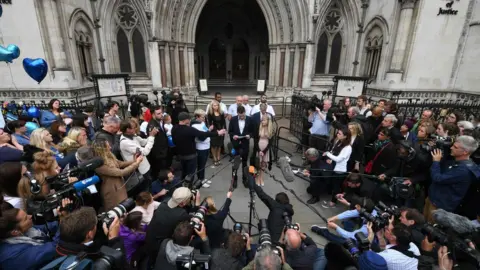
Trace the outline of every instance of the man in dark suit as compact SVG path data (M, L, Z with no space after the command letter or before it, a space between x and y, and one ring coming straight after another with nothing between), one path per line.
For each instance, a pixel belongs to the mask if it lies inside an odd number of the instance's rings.
M233 147L238 155L240 155L242 159L242 168L246 167L249 153L249 141L253 134L254 130L254 124L251 118L246 115L245 108L242 106L237 106L237 116L233 117L230 122L228 130ZM243 168L242 170L242 180L245 187L249 186L248 185L247 180L247 175L243 175ZM237 187L237 179L234 179L233 189Z
M163 108L160 106L155 106L153 109L153 116L148 124L147 128L147 132L148 132L155 128L159 131L155 137L153 148L147 158L150 164L152 164L151 171L152 179L156 180L161 169L166 169L171 166L172 160L171 155L169 155L170 147L169 149L168 142L167 131L164 126L163 119Z

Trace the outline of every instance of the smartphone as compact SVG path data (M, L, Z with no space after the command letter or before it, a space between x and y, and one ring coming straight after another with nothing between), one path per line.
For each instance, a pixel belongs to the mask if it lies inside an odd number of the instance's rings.
M140 149L140 148L137 147L136 150L136 156L140 156L142 153Z

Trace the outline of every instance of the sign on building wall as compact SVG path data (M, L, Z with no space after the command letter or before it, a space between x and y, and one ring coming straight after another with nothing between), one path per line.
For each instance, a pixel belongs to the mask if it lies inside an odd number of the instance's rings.
M454 6L455 1L451 0L445 4L445 8L441 7L440 6L439 11L437 15L437 16L442 15L457 15L458 11L458 10L453 9L453 4Z
M363 80L358 80L339 78L337 82L337 89L336 94L337 96L352 97L357 97L361 95L362 95L364 88L365 81Z
M200 88L200 92L208 92L208 88L207 81L206 79L200 79L199 82Z
M257 92L260 93L264 93L265 91L265 80L258 80L257 85Z
M116 78L112 79L98 79L98 85L100 97L106 97L117 96L126 95L126 89L125 80L122 78Z

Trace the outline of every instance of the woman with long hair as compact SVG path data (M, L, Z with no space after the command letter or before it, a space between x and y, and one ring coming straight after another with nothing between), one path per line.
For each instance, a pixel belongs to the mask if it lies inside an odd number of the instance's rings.
M334 169L334 173L330 179L329 177L327 186L331 186L331 191L332 197L330 202L326 201L323 202L322 206L326 208L335 207L336 203L336 195L340 193L342 184L344 179L342 176L346 175L347 169L347 164L350 158L352 152L351 141L351 133L349 129L344 127L337 131L335 142L334 140L332 151L323 153L323 157L324 156L328 157L327 164L330 160L330 163L335 163Z
M130 262L134 253L144 244L146 235L146 225L142 225L142 212L136 211L131 211L123 220L123 224L121 224L119 236L123 239L125 250L125 254L128 262Z
M72 127L69 131L67 136L63 138L62 142L58 145L60 149L62 149L65 154L69 154L74 153L81 147L87 145L88 141L88 137L87 132L85 128L76 126L77 127Z
M13 207L25 210L24 199L19 196L18 191L18 186L20 181L23 176L27 171L27 168L19 162L6 162L0 165L0 189L2 192L1 196L3 196L4 201L10 203Z
M58 120L63 121L64 118L67 122L71 121L71 113L65 112L60 108L60 101L57 99L53 99L49 102L48 106L48 110L43 110L41 114L41 118L40 120L41 126L45 128L49 128L52 124L54 122Z
M360 171L360 164L362 164L365 145L365 141L363 136L363 132L360 124L356 122L351 122L348 124L348 128L351 134L351 142L350 144L352 148L352 152L348 161L347 166L347 171L351 171L353 170Z
M208 107L207 118L207 125L209 126L213 125L215 128L211 131L216 131L221 130L226 128L226 123L224 114L218 101L213 100ZM221 149L224 143L224 136L217 136L211 138L211 150L214 163L211 168L213 168L220 165L221 153Z
M259 132L258 137L258 142L256 142L259 150L258 153L259 160L260 170L256 179L256 184L260 186L264 186L264 170L266 170L270 161L270 152L272 142L271 140L273 136L273 124L271 119L268 114L263 116L261 120L260 127L258 128Z
M49 130L53 140L53 144L58 144L64 137L67 132L67 125L62 121L54 121L51 125Z
M128 198L124 180L124 178L132 174L139 166L143 159L143 155L138 155L134 160L125 162L126 161L119 161L111 151L111 147L106 140L101 139L93 142L92 146L95 156L102 158L104 162L104 165L96 169L96 172L102 180L101 185L101 195L104 203L104 207L106 211L110 210L124 200Z
M215 204L213 197L209 196L204 199L208 205L207 210L207 214L205 218L205 224L208 237L209 235L210 245L213 248L220 248L222 243L223 237L223 230L224 232L223 225L224 221L228 215L230 206L232 201L231 199L232 195L231 191L227 192L227 197L223 206L219 211Z

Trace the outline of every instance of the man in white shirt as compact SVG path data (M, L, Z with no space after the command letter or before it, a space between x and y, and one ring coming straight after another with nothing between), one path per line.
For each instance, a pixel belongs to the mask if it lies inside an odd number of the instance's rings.
M249 97L248 95L244 95L243 98L243 107L245 108L246 114L247 116L251 116L252 107L249 104Z
M251 115L252 115L260 111L260 104L267 104L267 111L267 112L273 116L275 116L275 113L273 108L270 104L269 106L267 103L267 97L266 95L262 95L260 100L261 102L261 103L254 106L251 111Z
M226 114L228 113L227 107L222 101L222 94L220 92L216 92L214 98L220 105L220 107L223 113ZM209 103L206 108L206 112L208 115L210 105Z
M243 102L243 97L241 96L237 96L236 98L236 102L233 104L229 106L228 111L227 119L230 121L232 117L237 116L237 110L238 106L241 106ZM247 116L249 115L247 114L246 114Z
M372 113L370 109L368 108L367 103L368 101L367 96L363 95L361 95L357 97L357 100L356 104L359 110L360 110L360 114L366 116L364 117L368 117L372 115Z
M384 258L387 263L389 270L414 270L418 269L418 256L420 256L420 252L417 246L410 241L411 237L411 234L408 228L405 224L398 224L393 227L392 225L385 228L385 237L390 244L386 245L386 249L378 254Z

